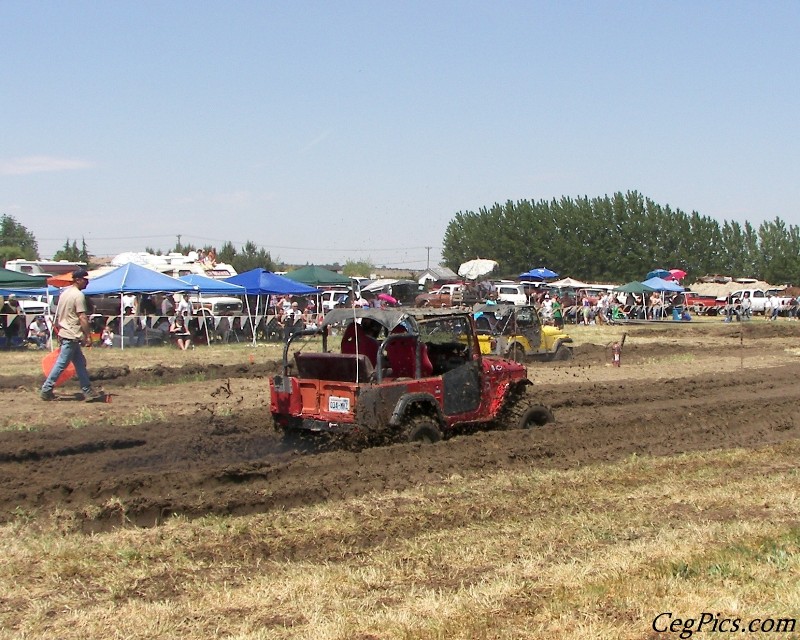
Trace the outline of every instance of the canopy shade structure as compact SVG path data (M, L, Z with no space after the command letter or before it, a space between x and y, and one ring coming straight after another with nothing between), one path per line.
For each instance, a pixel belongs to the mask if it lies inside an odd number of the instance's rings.
M351 284L350 278L320 266L309 265L287 273L285 278L311 286L336 285L347 285Z
M246 291L245 287L224 281L197 274L189 274L178 279L196 288L201 294L218 295L244 295Z
M469 280L475 280L480 277L491 273L498 265L497 261L486 259L474 259L461 264L458 270L458 275Z
M612 289L613 291L620 292L637 294L648 293L655 291L655 289L642 282L633 281Z
M532 269L530 271L520 274L518 279L525 280L542 280L554 278L557 278L559 274L549 269L542 267L538 268Z
M226 282L242 286L246 289L247 295L319 295L319 290L315 288L279 275L262 268L257 268L223 280Z
M35 276L3 268L0 268L0 288L7 289L27 289L41 287L45 287L47 283L47 276Z
M549 283L548 287L561 288L573 288L578 289L587 288L591 286L587 283L586 283L568 277L563 279Z
M0 295L5 296L12 294L19 296L56 296L60 294L61 289L53 286L43 286L45 287L27 288L8 288L0 287Z
M675 282L670 280L666 280L661 278L654 277L642 282L646 285L657 291L681 292L685 289Z
M84 291L84 295L96 295L120 293L146 293L196 291L197 287L180 280L134 263L127 263L101 276L90 280Z

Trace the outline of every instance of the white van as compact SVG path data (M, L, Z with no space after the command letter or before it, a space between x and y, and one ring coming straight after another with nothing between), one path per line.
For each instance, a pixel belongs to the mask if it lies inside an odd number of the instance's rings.
M528 304L528 298L522 284L510 282L499 282L494 285L497 302L504 303L508 303L518 305L524 305Z
M190 299L195 315L228 316L241 315L243 311L243 303L241 299L235 297L225 296L192 296Z
M323 314L335 308L337 304L347 298L349 291L346 289L333 289L324 291L320 295L320 304Z

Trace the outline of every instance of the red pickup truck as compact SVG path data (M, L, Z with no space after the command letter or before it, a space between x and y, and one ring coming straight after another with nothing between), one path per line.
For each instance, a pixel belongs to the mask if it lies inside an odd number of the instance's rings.
M727 303L725 298L719 299L712 295L703 295L690 291L686 291L678 294L673 302L673 306L682 306L686 309L693 312L697 315L717 315L725 309Z

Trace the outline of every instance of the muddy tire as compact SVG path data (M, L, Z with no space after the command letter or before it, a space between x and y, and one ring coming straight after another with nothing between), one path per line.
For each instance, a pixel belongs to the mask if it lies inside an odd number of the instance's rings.
M442 439L442 433L436 421L426 416L419 416L408 421L405 432L406 438L409 442L436 443Z
M513 343L509 348L507 352L507 358L514 361L514 362L521 363L525 360L525 351L523 347L517 343Z
M534 405L526 402L524 398L520 398L505 410L501 420L500 428L509 429L529 429L538 427L555 421L553 414L550 409L542 405Z
M573 354L572 349L568 347L561 343L553 354L552 359L554 361L565 361L573 359Z

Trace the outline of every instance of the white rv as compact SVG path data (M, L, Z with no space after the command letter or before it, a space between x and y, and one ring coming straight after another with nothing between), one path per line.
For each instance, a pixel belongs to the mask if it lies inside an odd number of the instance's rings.
M86 268L86 262L76 262L63 260L55 261L14 259L6 262L5 267L7 269L30 275L39 276L51 276L68 274L79 268Z

